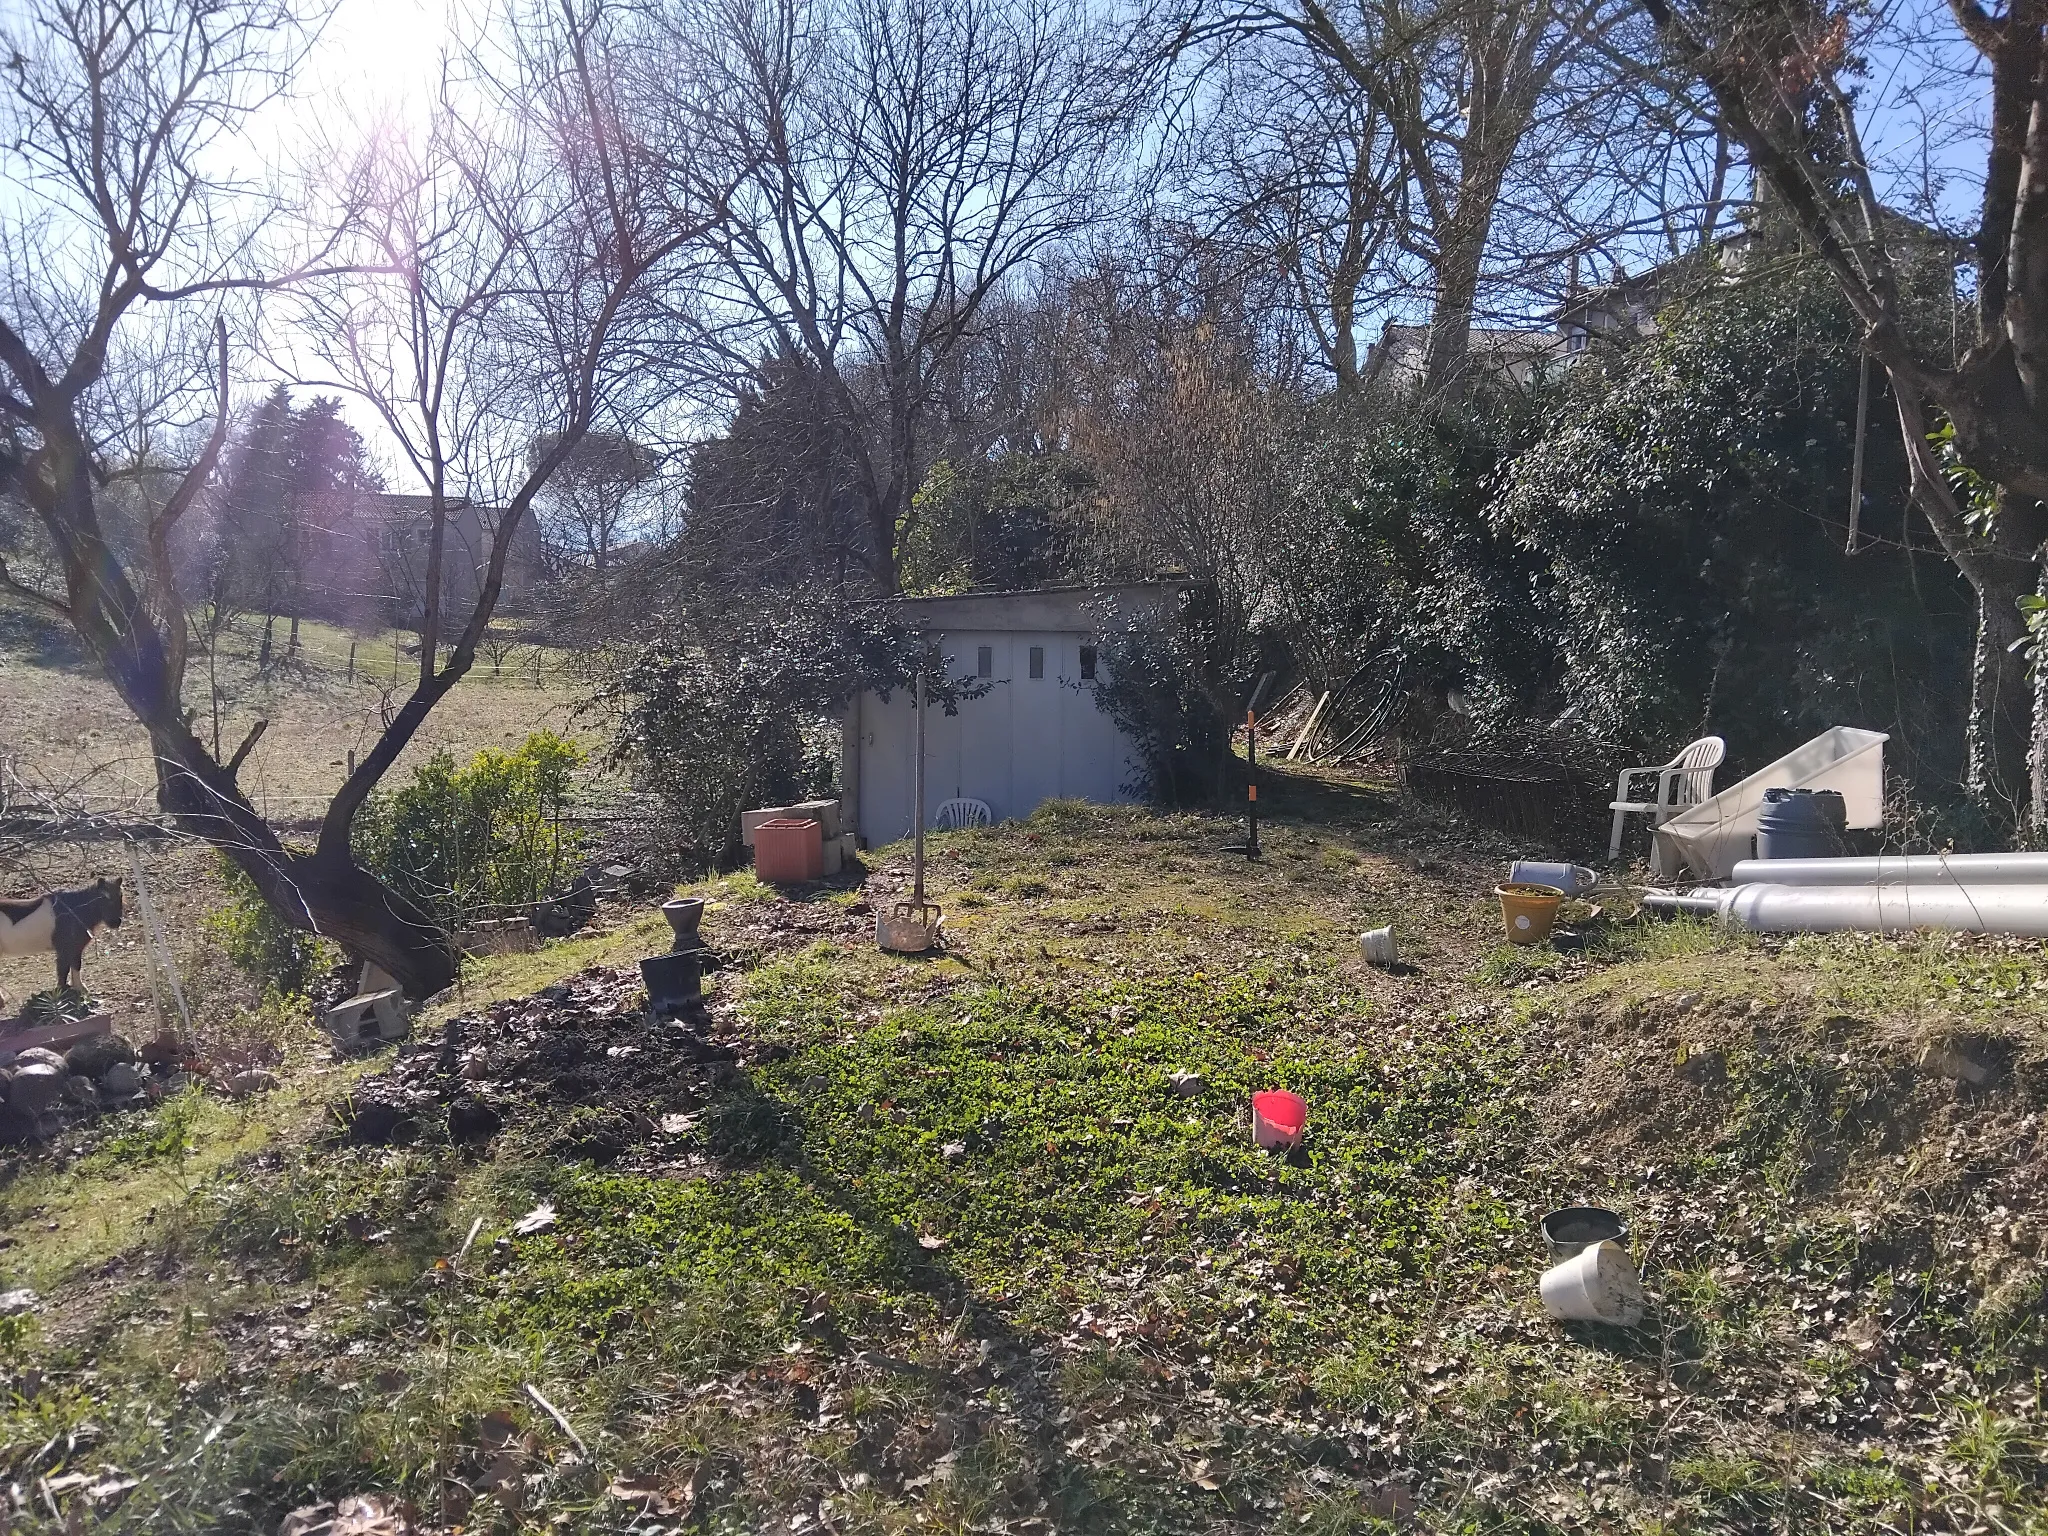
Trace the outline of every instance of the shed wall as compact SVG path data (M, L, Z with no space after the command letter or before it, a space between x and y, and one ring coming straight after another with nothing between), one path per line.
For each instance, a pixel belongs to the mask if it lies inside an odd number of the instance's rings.
M1108 714L1098 707L1094 684L1081 678L1081 649L1095 638L1084 631L947 631L939 639L952 676L974 677L980 646L991 648L991 687L983 697L963 703L955 717L933 708L926 724L926 818L946 799L965 797L987 801L998 821L1026 816L1046 799L1065 797L1110 804L1134 799L1143 774L1136 752ZM871 693L859 699L855 735L859 761L849 765L861 834L873 845L897 840L912 831L915 719L908 692L898 690L885 702ZM1044 677L1030 677L1031 648L1044 650Z

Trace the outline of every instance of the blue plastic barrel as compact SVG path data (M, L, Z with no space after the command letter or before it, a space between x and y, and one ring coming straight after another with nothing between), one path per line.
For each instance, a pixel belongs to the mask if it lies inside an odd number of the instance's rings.
M1764 794L1757 821L1757 857L1762 860L1839 857L1845 855L1846 805L1839 791L1781 788L1767 788Z

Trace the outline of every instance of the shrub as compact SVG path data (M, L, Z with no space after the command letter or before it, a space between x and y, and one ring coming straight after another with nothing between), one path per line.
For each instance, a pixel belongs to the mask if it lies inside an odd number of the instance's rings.
M226 901L203 920L203 930L218 944L228 959L265 989L273 988L285 996L302 996L316 977L341 962L341 951L329 941L291 926L264 901L253 881L224 854L219 856L220 874L228 892Z
M1160 803L1182 805L1221 801L1232 774L1231 717L1217 700L1218 689L1203 687L1205 646L1193 631L1200 622L1199 612L1160 624L1147 616L1122 613L1106 603L1098 615L1105 676L1096 686L1098 704L1138 748L1145 782L1124 786Z
M431 909L450 926L479 911L538 903L556 890L581 853L582 831L564 822L574 797L574 771L585 759L580 746L549 731L539 731L511 751L483 749L463 768L444 750L416 769L411 783L387 795L374 796L364 807L355 829L355 853L366 869Z
M685 615L627 665L597 701L618 711L611 761L632 766L643 788L663 806L670 831L700 859L730 863L739 851L739 812L750 807L783 804L829 792L835 776L839 715L857 692L907 687L919 664L922 642L875 607L832 610L813 595L767 593L746 607ZM931 698L951 713L986 686L950 678L939 664L930 683Z

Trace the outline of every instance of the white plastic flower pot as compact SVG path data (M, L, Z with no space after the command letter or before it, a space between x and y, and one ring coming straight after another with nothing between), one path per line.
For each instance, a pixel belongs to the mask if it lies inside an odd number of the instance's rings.
M1543 1272L1538 1288L1545 1311L1559 1321L1591 1321L1626 1327L1637 1326L1644 1316L1646 1302L1636 1269L1620 1243L1610 1240L1589 1246L1571 1258Z

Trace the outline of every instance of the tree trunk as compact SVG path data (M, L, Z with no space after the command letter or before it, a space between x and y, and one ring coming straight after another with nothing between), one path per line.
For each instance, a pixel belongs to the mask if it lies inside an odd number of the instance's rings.
M1424 399L1433 400L1462 394L1469 360L1470 335L1484 240L1483 230L1477 241L1454 232L1440 248L1437 297L1432 310L1422 389Z
M2048 657L2042 654L2041 647L2048 634L2036 629L2031 655L2033 688L2031 730L2028 759L2030 797L2028 830L2030 842L2039 847L2048 839ZM2035 594L2048 603L2048 560L2044 560ZM2039 613L2048 614L2047 607Z
M1973 800L2009 827L2020 824L2029 801L2031 727L2038 684L2029 684L2026 658L2012 649L2027 633L2019 602L2032 586L2024 567L2003 560L1973 583L1978 601L1978 632L1972 675L1966 786Z
M356 865L346 853L296 853L286 849L229 776L208 757L200 743L182 725L159 723L151 732L158 768L160 805L184 831L214 845L248 875L271 908L294 927L332 940L353 960L374 962L398 981L408 997L420 999L442 990L455 979L457 959L453 944L432 913Z
M307 927L339 945L352 959L371 961L395 978L409 998L417 1000L436 994L454 981L458 962L451 939L432 914L349 860L336 860L318 854L292 859L279 874L303 900L309 919Z

